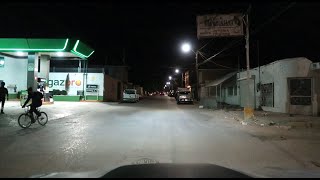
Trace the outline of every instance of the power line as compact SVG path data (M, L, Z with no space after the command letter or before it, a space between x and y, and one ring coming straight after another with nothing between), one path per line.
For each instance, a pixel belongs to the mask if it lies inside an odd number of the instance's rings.
M199 51L204 48L213 41L213 37L212 39L209 39L211 40L199 49L197 50Z

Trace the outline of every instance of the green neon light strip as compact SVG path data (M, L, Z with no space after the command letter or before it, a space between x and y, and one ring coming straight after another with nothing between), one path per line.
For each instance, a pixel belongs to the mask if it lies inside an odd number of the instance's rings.
M81 57L87 58L93 54L94 52L93 50L89 55L85 55L77 51L78 43L79 45L79 41L78 39L74 47L71 51L72 52L78 55L79 56L83 56Z
M64 51L66 48L68 44L69 40L70 39L66 39L65 44L63 48L64 49L26 49L10 48L0 48L0 51Z
M80 53L76 52L72 50L71 51L72 53L80 57L81 58L86 59L87 57Z

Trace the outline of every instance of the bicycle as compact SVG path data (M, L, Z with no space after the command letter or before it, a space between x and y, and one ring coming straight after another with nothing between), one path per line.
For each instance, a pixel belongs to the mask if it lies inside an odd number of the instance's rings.
M39 108L36 109L42 114L38 117L34 114L31 114L30 111L30 106L28 106L23 109L25 109L25 113L21 114L18 119L18 122L19 126L25 129L30 127L32 123L32 117L36 120L37 120L40 125L45 126L48 121L48 117L46 113L45 112L41 112L41 109Z

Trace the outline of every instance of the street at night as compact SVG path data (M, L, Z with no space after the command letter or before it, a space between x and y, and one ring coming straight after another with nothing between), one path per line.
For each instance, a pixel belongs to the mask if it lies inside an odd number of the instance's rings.
M140 160L147 159L152 160L156 163L206 163L219 165L260 177L315 177L319 175L318 167L310 162L320 162L319 156L315 153L320 151L319 138L320 134L315 131L304 133L297 131L291 131L249 126L243 126L238 122L228 117L221 110L213 111L200 109L196 105L177 105L174 99L166 96L155 96L146 98L137 103L77 103L69 102L43 106L42 110L48 113L50 119L47 125L43 127L36 123L26 130L22 129L18 126L15 114L23 111L19 106L18 102L9 102L8 113L15 115L3 115L6 119L7 125L2 121L0 136L1 156L1 164L0 171L1 177L26 177L54 173L70 172L74 173L85 172L100 172L90 176L96 177L120 166L132 164ZM280 136L284 136L286 140L281 140Z
M98 1L92 0L66 1L10 0L1 3L0 54L0 178L56 177L63 178L84 177L119 178L199 178L296 177L307 178L320 177L320 61L319 57L320 25L319 11L320 3L314 2L284 1L259 2L249 1L205 1L199 0L183 1Z

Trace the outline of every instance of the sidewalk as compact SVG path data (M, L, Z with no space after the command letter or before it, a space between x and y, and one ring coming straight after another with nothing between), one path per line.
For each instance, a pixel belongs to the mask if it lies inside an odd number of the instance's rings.
M307 116L303 115L297 115L289 116L289 114L283 113L270 112L260 111L255 111L254 114L253 120L251 120L245 121L243 117L243 111L239 110L226 110L225 112L233 116L234 119L238 121L244 125L251 125L264 127L266 126L279 128L288 129L286 130L295 129L306 129L311 128L320 129L320 117Z

